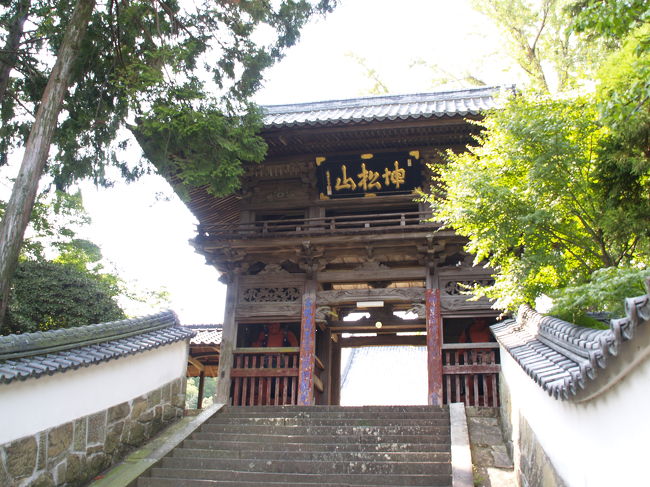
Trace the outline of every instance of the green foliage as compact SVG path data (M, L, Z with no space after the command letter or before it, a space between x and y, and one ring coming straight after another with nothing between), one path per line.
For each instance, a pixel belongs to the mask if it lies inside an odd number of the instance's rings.
M583 323L589 318L585 316L585 312L608 312L614 317L625 317L624 302L625 298L641 295L646 292L644 285L645 280L650 278L650 269L625 267L621 268L610 267L599 269L594 272L587 283L573 286L551 293L554 300L550 313L570 322L579 324Z
M196 110L176 104L168 103L164 105L158 103L147 115L138 121L138 128L131 128L141 146L158 169L169 180L176 180L183 185L175 188L182 196L187 186L206 185L211 193L217 196L223 196L231 193L239 187L239 179L243 174L242 160L253 162L261 162L266 152L266 147L263 141L257 134L261 127L261 116L253 106L244 116L226 116L218 110L208 109ZM219 154L219 163L215 165L215 154Z
M186 408L190 409L197 408L198 394L199 377L191 377L187 379L186 400ZM213 402L213 397L216 391L217 378L211 377L205 377L204 392L202 404L203 408L210 406Z
M104 280L73 265L55 262L24 261L19 264L13 280L13 289L7 317L7 326L3 331L7 333L42 331L58 328L65 328L122 319L125 315L114 300L120 290Z
M643 25L647 25L650 21L650 0L580 0L569 3L568 10L573 20L572 28L579 32L585 32L592 36L600 36L611 40L618 41L625 39L630 32ZM646 47L648 46L646 37Z
M580 41L576 33L566 29L567 21L563 11L569 5L569 0L544 0L531 2L526 0L473 0L474 8L491 18L503 32L504 45L511 56L527 75L530 88L544 93L565 91L576 87L581 76L591 74L602 55L603 47L597 42L586 44Z
M521 302L534 302L535 298L554 289L585 282L595 270L603 267L624 266L638 259L640 243L647 240L647 228L620 218L626 216L607 198L607 188L600 179L599 152L608 139L608 131L599 124L597 106L591 97L556 99L549 97L519 95L507 100L503 108L490 113L482 123L485 130L478 140L478 145L461 154L449 154L449 163L437 167L442 193L430 198L436 217L470 239L466 249L476 256L476 262L486 261L495 271L495 286L476 289L477 294L497 298L497 307L514 310Z
M174 159L186 163L193 154L198 160L181 169L179 176L186 184L207 184L215 194L225 194L237 186L242 162L260 160L264 152L264 142L255 136L260 118L247 101L261 85L262 72L281 57L285 49L296 42L301 28L313 14L330 12L336 0L283 0L276 2L261 0L179 2L175 0L160 2L134 0L127 2L97 3L78 57L75 79L64 102L64 111L55 137L56 151L49 170L60 190L83 178L91 178L96 184L110 185L108 166L115 166L126 180L133 180L152 169L147 163L132 164L124 159L122 152L128 145L124 129L129 126L169 153L156 153L151 161L166 173ZM14 70L7 96L2 99L0 131L0 153L22 144L28 134L36 103L40 99L50 67L46 62L56 54L74 0L31 0L29 23L34 27L24 31L15 59L7 58ZM17 2L0 7L0 37L10 29ZM208 160L215 168L207 169Z

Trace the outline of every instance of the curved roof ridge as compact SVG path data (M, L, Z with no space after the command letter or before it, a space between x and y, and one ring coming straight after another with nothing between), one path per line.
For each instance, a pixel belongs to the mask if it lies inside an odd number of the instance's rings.
M195 335L194 331L179 326L178 318L172 310L162 312L141 317L84 326L80 327L0 337L0 383L9 383L16 380L24 380L80 368L139 353L183 340L188 340Z
M506 90L514 91L514 85L497 85L423 93L382 95L291 104L267 105L261 107L264 115L264 124L267 128L274 127L302 125L321 125L334 123L361 122L415 118L424 118L476 114L494 107L496 95Z
M633 339L636 328L650 322L650 294L625 299L626 317L610 320L610 328L602 330L592 329L573 324L551 316L544 315L525 305L521 307L516 319L508 320L490 327L500 344L535 382L552 396L561 399L569 399L587 386L587 378L594 380L599 370L607 367L609 358L618 355L621 345Z
M161 312L140 317L83 326L39 332L9 335L0 338L0 361L19 357L26 357L67 350L84 346L136 335L180 324L177 315L171 310L166 310Z

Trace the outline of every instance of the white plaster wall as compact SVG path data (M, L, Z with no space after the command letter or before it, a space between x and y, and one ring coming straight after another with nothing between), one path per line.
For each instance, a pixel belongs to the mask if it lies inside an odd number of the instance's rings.
M0 385L0 445L102 410L152 391L175 379L185 376L187 361L188 344L184 340L169 345L91 366L55 374Z
M524 416L560 477L570 487L604 487L650 485L648 470L648 443L650 439L650 418L647 411L650 400L650 361L647 357L622 380L602 395L583 403L577 403L553 399L528 377L522 369L506 351L501 349L502 371L510 392L512 404L513 442L516 448L518 440L518 414Z

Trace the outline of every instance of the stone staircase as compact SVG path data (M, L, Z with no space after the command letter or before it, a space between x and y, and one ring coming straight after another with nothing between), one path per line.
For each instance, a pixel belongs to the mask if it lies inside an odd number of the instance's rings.
M356 407L319 406L309 407L276 407L229 407L217 413L136 482L138 487L187 487L215 485L246 487L278 486L291 487L392 486L451 487L450 430L448 409L426 406L378 406Z

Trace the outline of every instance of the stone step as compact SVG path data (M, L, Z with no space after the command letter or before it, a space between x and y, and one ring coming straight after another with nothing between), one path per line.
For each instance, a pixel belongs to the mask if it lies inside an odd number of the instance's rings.
M443 474L450 473L450 465L446 462L408 462L388 461L376 462L354 461L306 461L294 460L290 455L281 460L222 459L206 458L187 458L165 457L160 465L164 469L228 470L246 472L301 474L323 475L332 474L379 474L383 475L402 474Z
M274 482L283 484L296 483L303 483L321 486L328 483L336 485L350 485L412 486L451 485L451 473L431 474L402 474L398 475L374 474L362 474L325 473L316 475L312 474L265 472L247 472L226 470L169 469L156 467L151 470L151 477L173 479L198 479L216 481L218 486L222 481L257 482L261 485L267 485Z
M180 448L173 451L171 456L177 458L205 458L232 459L283 460L287 458L303 461L386 461L421 462L448 462L450 458L450 453L446 451L417 452L401 451L392 452L384 451L341 451L337 450L325 451L278 451L274 449L265 451L256 449L246 450L236 450L224 449L220 450L210 449Z
M294 417L311 418L329 418L333 419L342 418L365 418L374 419L378 418L393 419L426 419L449 418L448 411L442 410L407 412L383 411L379 412L373 411L290 411L246 411L243 407L244 411L236 412L219 411L212 419L223 417L232 418L290 418Z
M295 442L287 439L281 444L268 442L264 444L254 440L236 442L232 441L187 439L182 444L182 448L195 449L238 450L269 451L278 451L293 452L297 451L314 452L322 452L335 451L344 452L348 451L367 452L445 452L450 450L449 438L445 436L444 441L418 443L400 442L340 443L334 440L328 443L323 440L312 443L305 443Z
M192 434L189 439L196 440L242 442L251 442L281 444L288 441L294 443L345 443L362 444L383 442L384 443L445 443L450 441L449 432L438 431L421 435L403 434L372 434L360 432L354 435L319 435L315 433L304 435L294 435L263 433L258 434L203 432L199 431Z
M383 412L392 413L417 413L421 412L428 413L433 413L440 412L448 415L448 407L426 406L414 406L408 405L406 406L237 406L228 406L223 408L219 414L231 414L236 415L254 413L260 412L266 414L271 415L275 413L280 413L284 415L301 412L316 413L324 412L331 413L337 413L341 412L345 413L368 412L379 413Z
M388 484L376 484L324 483L320 482L316 483L294 482L269 482L265 480L257 482L251 481L197 480L199 479L188 480L184 479L143 477L138 480L137 487L212 487L216 486L231 487L314 487L315 484L319 487L357 487L361 485L364 487L386 487ZM440 484L426 483L427 487L451 487L451 482L445 482Z
M330 425L326 426L316 425L295 426L288 425L242 424L235 423L231 424L205 424L197 431L201 433L226 433L249 434L279 434L295 436L312 435L322 436L343 435L349 436L364 435L424 435L449 434L450 424L432 425L411 425L407 426L399 425Z
M306 417L244 417L236 418L218 415L209 420L204 426L225 425L256 425L279 426L394 426L442 426L449 425L449 418L425 418L419 419L405 418L377 418L377 416L366 418L333 418L326 416L320 418Z

